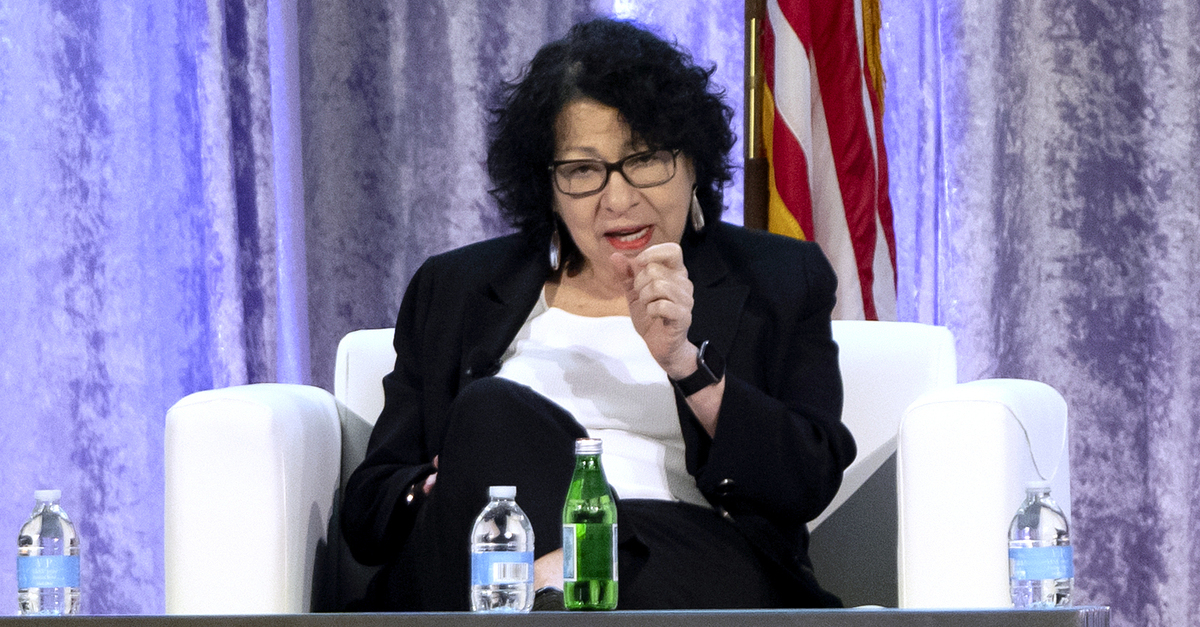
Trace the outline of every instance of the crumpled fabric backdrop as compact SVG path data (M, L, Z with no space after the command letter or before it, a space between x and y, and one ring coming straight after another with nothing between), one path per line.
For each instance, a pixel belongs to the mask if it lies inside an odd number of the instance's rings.
M190 391L262 380L329 385L335 341L349 329L391 325L406 281L426 255L502 232L484 190L482 117L494 80L511 77L535 49L579 18L603 12L643 20L719 67L718 78L741 111L741 2L621 0L398 0L375 4L236 0L165 3L0 2L0 293L0 486L0 529L15 534L39 487L60 487L84 538L84 610L96 614L162 612L162 419L167 407ZM1200 389L1198 286L1200 213L1200 10L1192 0L1058 0L1040 3L883 0L885 62L888 78L886 130L896 216L900 318L949 325L958 339L961 380L1009 375L1047 381L1070 402L1078 603L1110 604L1115 625L1180 625L1200 622L1200 506L1194 505ZM15 591L14 560L0 560L0 590ZM740 223L740 186L727 191L728 220Z
M202 388L275 378L275 272L274 221L270 180L245 176L270 160L268 109L264 109L260 22L247 18L227 36L221 32L225 16L195 4L131 6L116 3L0 2L0 213L0 421L0 527L14 556L17 531L32 507L35 488L61 488L65 510L77 521L83 544L84 610L95 614L162 610L163 411L179 396ZM16 613L15 559L0 560L0 587L5 613Z
M896 210L901 318L948 325L957 337L961 381L991 376L1041 379L1061 391L1069 404L1077 603L1111 605L1113 625L1200 625L1200 476L1198 472L1200 414L1200 146L1200 6L1193 0L1053 0L1045 2L974 2L970 0L884 1L883 41L888 84L886 129Z
M505 231L491 210L483 169L484 110L496 81L514 76L540 45L563 34L574 21L599 13L641 18L721 67L721 80L738 88L730 97L741 106L741 13L715 0L684 0L670 4L604 0L396 0L374 3L266 0L102 3L0 0L0 295L0 487L0 526L13 542L39 487L61 487L64 506L79 525L83 546L83 611L97 615L163 612L163 416L170 405L192 391L251 382L306 382L331 387L335 342L350 329L393 325L404 285L423 257ZM8 590L15 613L15 559L0 560L0 594ZM740 187L728 198L740 208Z

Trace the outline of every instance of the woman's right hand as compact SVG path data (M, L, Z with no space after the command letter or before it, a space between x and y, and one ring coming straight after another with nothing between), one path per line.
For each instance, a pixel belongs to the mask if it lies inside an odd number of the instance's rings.
M430 494L437 479L438 456L435 455L432 461L435 471L426 478L422 487L423 493L427 496Z
M625 288L631 321L654 358L669 376L675 379L682 379L696 370L696 356L698 349L688 341L687 334L692 322L693 290L683 259L682 248L673 242L652 245L631 259L619 253L613 253L610 258Z

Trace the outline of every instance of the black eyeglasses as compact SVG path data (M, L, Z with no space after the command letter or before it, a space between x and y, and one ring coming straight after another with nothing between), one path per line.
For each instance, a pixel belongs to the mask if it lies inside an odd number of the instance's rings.
M605 187L613 171L618 171L632 187L646 188L664 184L674 176L676 169L676 157L680 151L663 149L632 154L614 163L596 159L584 159L553 161L549 168L552 172L556 187L564 194L577 198L597 193Z

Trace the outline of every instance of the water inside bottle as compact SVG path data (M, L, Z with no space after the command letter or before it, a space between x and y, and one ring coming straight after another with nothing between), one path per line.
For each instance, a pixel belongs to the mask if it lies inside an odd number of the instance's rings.
M21 528L18 538L17 582L18 586L18 607L20 615L76 615L80 608L79 565L79 540L73 524L56 502L39 500L34 512Z

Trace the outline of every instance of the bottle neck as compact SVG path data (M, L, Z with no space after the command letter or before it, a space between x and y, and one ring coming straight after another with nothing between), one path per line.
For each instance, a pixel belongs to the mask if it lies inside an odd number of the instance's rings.
M69 518L59 505L57 501L38 501L32 511L31 516L38 516L55 517L69 521Z
M576 469L597 469L601 468L601 456L598 454L580 454L576 456Z

